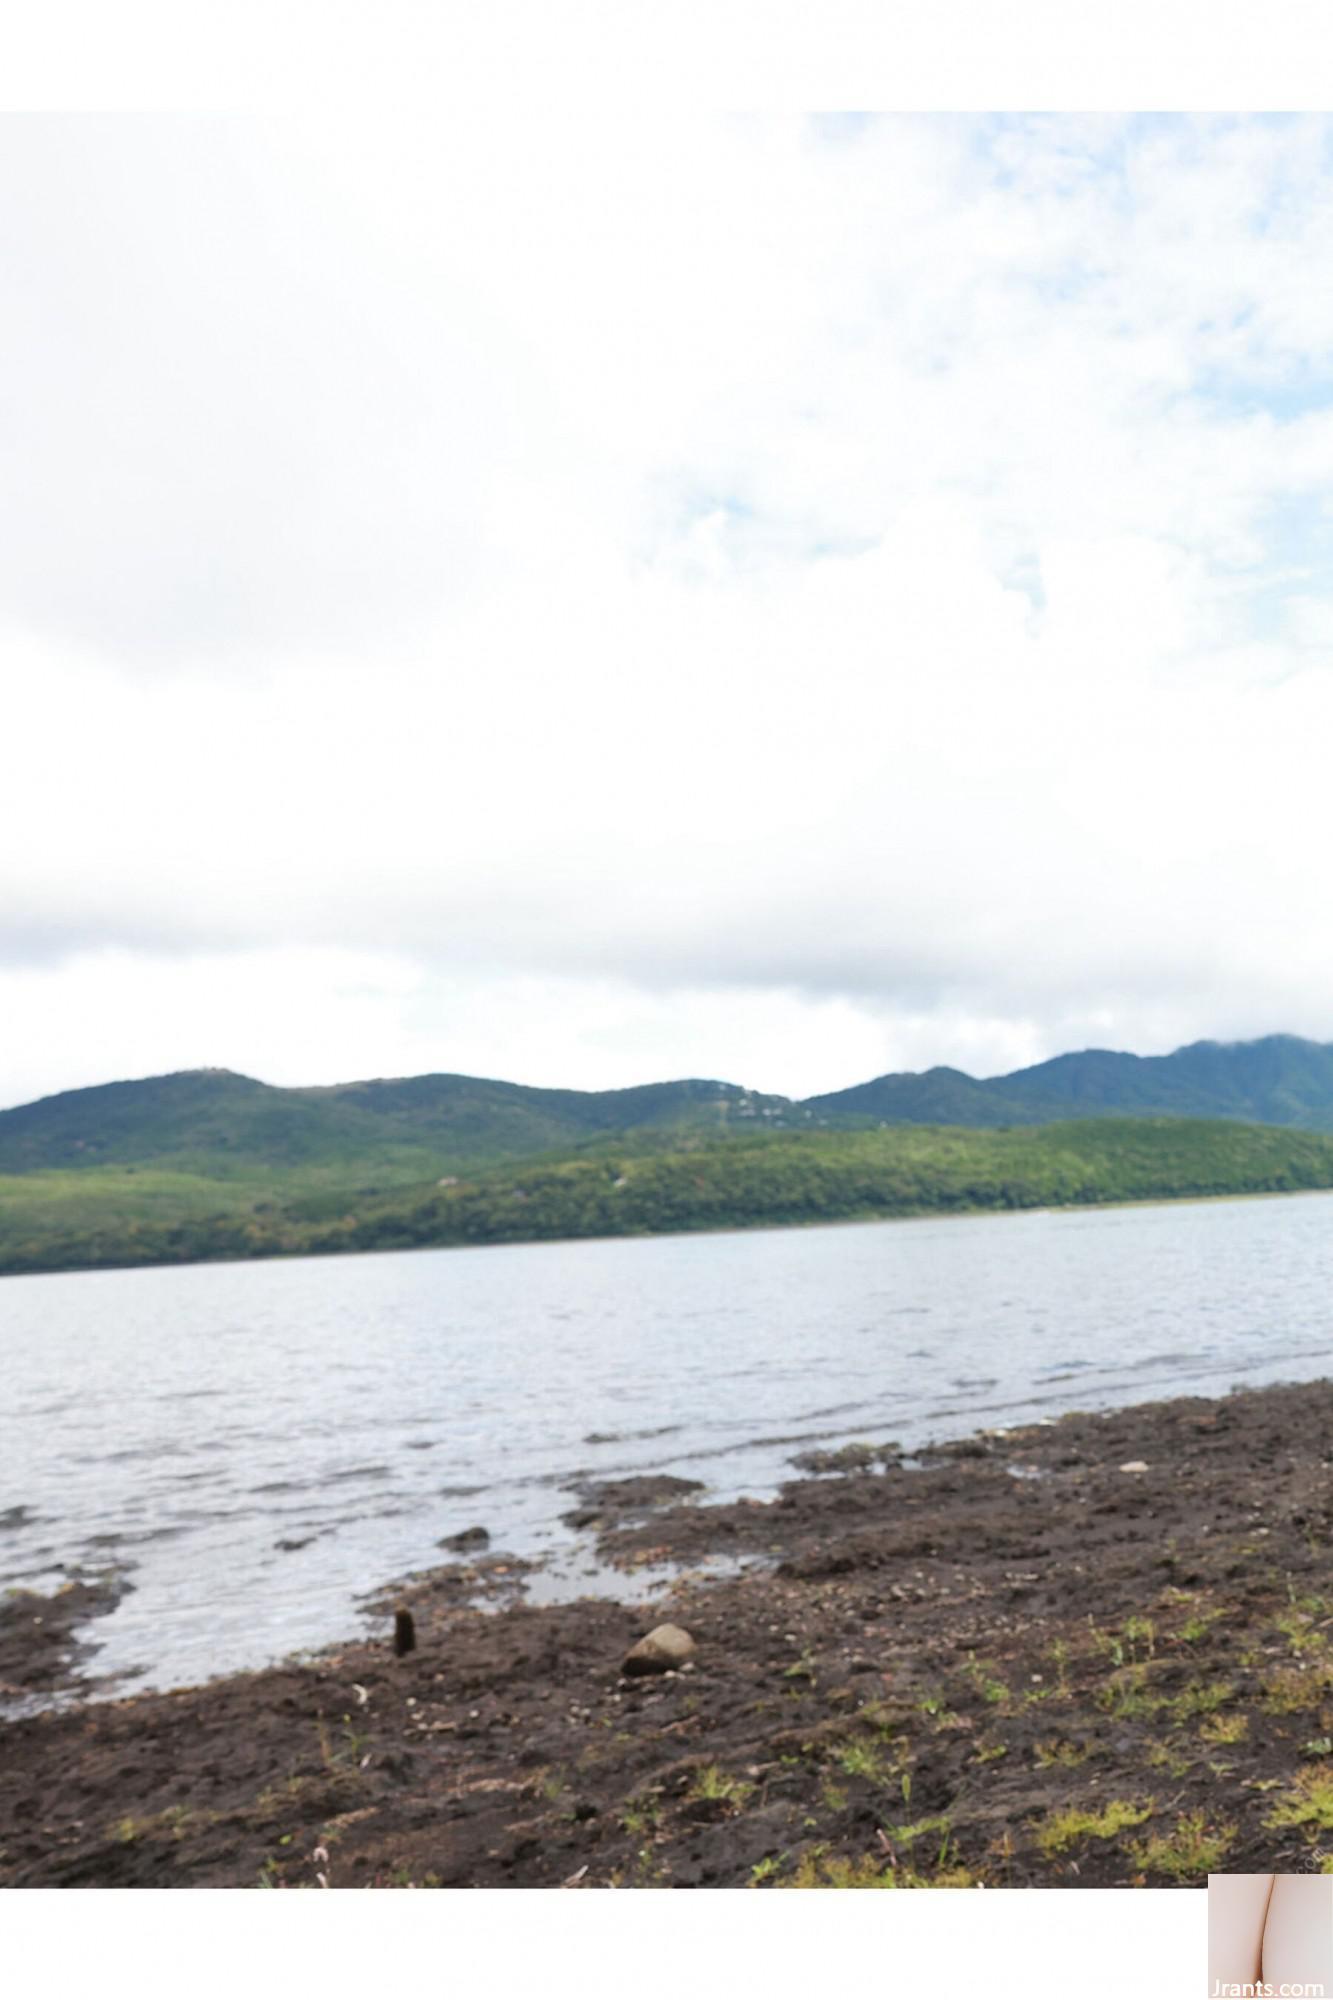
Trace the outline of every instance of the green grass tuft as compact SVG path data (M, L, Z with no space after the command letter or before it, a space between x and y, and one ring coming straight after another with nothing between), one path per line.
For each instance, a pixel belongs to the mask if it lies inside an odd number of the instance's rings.
M1140 1824L1151 1816L1154 1803L1150 1800L1140 1807L1128 1801L1112 1800L1100 1813L1072 1808L1050 1815L1037 1829L1036 1842L1041 1852L1049 1857L1063 1852L1076 1842L1090 1839L1109 1840L1126 1829Z

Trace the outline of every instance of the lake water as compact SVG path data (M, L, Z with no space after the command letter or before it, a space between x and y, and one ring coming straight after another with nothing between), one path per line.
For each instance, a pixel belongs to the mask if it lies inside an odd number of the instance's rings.
M0 1584L47 1588L65 1568L129 1564L135 1588L96 1627L95 1671L152 1687L184 1684L349 1636L359 1628L358 1599L395 1576L442 1560L440 1538L480 1522L498 1549L554 1558L547 1593L588 1588L588 1549L558 1523L576 1478L663 1470L706 1481L710 1497L771 1494L803 1444L898 1438L906 1445L1047 1415L1333 1372L1333 1194L1238 1202L924 1220L811 1229L0 1279Z

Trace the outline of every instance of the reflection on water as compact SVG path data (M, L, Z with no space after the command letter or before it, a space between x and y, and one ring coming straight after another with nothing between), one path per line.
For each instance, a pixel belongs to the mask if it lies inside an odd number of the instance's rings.
M803 1445L895 1438L907 1444L1046 1414L1327 1373L1333 1346L1333 1195L1257 1201L920 1221L783 1231L0 1280L0 1584L49 1585L66 1565L129 1565L136 1587L98 1627L98 1673L137 1674L136 1685L175 1685L342 1638L357 1626L357 1601L391 1577L444 1559L440 1540L476 1523L489 1529L492 1548L556 1558L539 1591L576 1596L590 1560L559 1520L572 1480L660 1470L705 1479L711 1498L772 1492Z

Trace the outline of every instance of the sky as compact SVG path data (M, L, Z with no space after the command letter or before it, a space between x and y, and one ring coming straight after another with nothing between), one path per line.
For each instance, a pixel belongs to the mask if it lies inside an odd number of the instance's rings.
M1333 785L1333 122L1325 118L572 113L0 117L0 677L0 1104L119 1077L218 1064L286 1085L444 1069L592 1089L689 1074L801 1095L940 1061L988 1075L1088 1044L1143 1051L1282 1030L1333 1040Z

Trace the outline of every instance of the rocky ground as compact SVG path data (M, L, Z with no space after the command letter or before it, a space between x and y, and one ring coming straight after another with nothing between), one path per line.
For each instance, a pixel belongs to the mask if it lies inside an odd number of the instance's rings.
M1333 1870L1333 1383L1147 1406L967 1439L913 1461L853 1450L768 1502L711 1507L680 1491L583 1490L579 1505L604 1559L629 1569L671 1559L688 1572L648 1610L597 1600L544 1608L521 1602L523 1566L491 1550L419 1577L384 1598L384 1636L301 1662L169 1694L73 1704L0 1725L0 1882L12 1885L750 1886L1187 1885L1215 1870ZM0 1616L0 1680L29 1694L69 1678L67 1634L95 1606L68 1594L12 1600ZM691 1634L695 1651L675 1671L624 1675L628 1649L666 1618ZM687 1573L720 1553L761 1565L721 1583ZM390 1643L395 1609L411 1610L418 1644L400 1659Z

